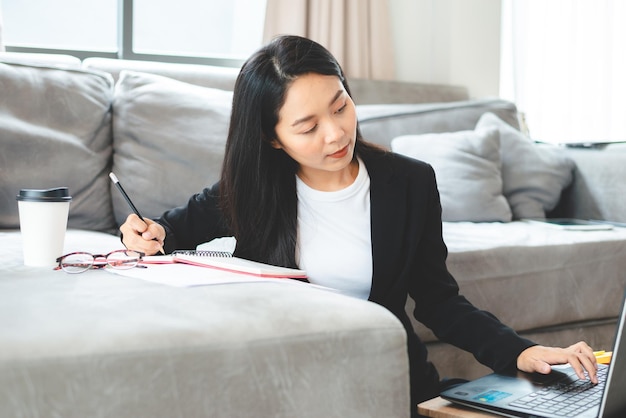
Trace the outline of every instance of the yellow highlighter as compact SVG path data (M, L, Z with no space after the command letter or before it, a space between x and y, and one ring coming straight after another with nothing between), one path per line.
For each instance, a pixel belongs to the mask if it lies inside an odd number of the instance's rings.
M594 354L598 363L603 364L609 364L611 360L612 355L612 351L607 352L607 351L602 350L600 351L595 351Z

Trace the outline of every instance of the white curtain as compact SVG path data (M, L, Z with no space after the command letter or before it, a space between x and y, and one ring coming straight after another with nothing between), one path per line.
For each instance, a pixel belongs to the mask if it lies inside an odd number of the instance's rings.
M626 141L626 0L504 0L502 28L503 33L501 79L501 96L515 102L524 114L532 139L549 142L583 142Z
M267 0L267 4L264 37L265 43L278 34L289 34L305 36L318 42L330 50L342 66L347 76L354 78L381 79L393 79L395 75L393 49L389 17L388 0Z

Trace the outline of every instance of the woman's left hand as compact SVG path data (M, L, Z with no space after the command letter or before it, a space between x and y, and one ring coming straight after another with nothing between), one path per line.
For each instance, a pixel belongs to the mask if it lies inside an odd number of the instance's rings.
M550 373L551 369L551 365L565 364L569 363L575 371L577 375L580 379L587 379L583 371L587 371L589 379L594 384L598 382L597 377L597 371L598 367L596 359L592 349L586 343L581 341L566 348L548 347L538 345L530 347L522 352L517 359L517 366L519 370L530 373L535 372L546 374Z

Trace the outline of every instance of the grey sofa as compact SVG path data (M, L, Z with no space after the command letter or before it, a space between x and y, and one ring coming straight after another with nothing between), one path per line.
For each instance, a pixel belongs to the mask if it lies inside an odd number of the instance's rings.
M364 138L433 164L437 173L444 216L444 237L449 248L448 265L464 293L476 305L490 311L524 335L544 344L564 345L584 339L599 349L609 349L626 279L626 228L601 232L557 231L519 221L520 215L570 216L626 222L625 186L616 181L626 174L626 155L620 145L582 150L540 145L519 136L516 105L499 99L470 99L463 87L350 80ZM88 297L75 308L55 314L48 323L72 321L60 331L68 342L85 331L75 324L77 314L95 318L96 294L102 290L114 307L120 301L126 310L133 303L115 298L116 286L108 276L97 275L102 282L34 272L19 266L19 223L15 196L20 188L68 186L72 195L67 248L113 249L119 243L113 234L130 211L107 177L112 169L145 216L157 216L164 210L177 205L218 178L236 69L90 58L83 62L70 58L6 54L0 58L0 196L0 225L3 255L0 285L22 298L51 282L56 304L75 302L73 291ZM291 399L277 389L291 388L303 374L272 374L271 364L292 368L291 357L271 357L261 372L254 369L252 376L272 385L266 391L245 385L246 404L226 395L251 374L230 375L227 367L216 369L213 381L226 386L209 401L251 417L249 406L258 402L260 415L289 416L299 404L313 408L308 416L403 416L404 409L395 410L390 404L407 405L406 360L400 326L369 303L358 306L370 315L366 325L349 315L348 300L329 301L328 329L296 326L316 307L316 298L331 299L338 295L295 293L280 289L285 300L295 297L302 310L279 342L291 341L286 350L297 350L298 331L322 346L337 334L330 317L346 317L345 329L357 328L363 345L347 340L334 347L351 346L352 357L335 352L327 357L308 356L304 367L326 369L344 365L332 374L337 383L330 402L305 401L303 392ZM79 374L86 363L75 364L55 353L55 369L43 363L31 345L54 339L29 322L19 326L33 326L25 340L13 325L2 337L15 342L14 350L2 357L2 386L15 385L22 375L17 352L30 345L23 367L38 366L9 397L23 407L32 399L39 408L47 405L46 387L32 384L39 376L52 381L51 373L63 371L64 364ZM175 297L172 306L167 303L170 290L154 289L156 301L146 300L142 284L124 283L120 298L139 298L142 318L153 314L167 325L148 324L160 338L154 363L167 351L187 351L170 319L215 313L198 302L212 292ZM418 334L428 343L430 355L443 376L473 377L488 371L466 353L442 343L417 322ZM189 363L164 390L170 394L182 380L204 382L215 364L194 371ZM177 398L173 405L188 413L211 415L212 410L197 392L190 394L193 399ZM130 404L136 412L147 399L143 392L129 402L128 391L143 381L138 378L116 393L120 409ZM94 332L89 354L93 356L109 333L124 322L116 316ZM243 284L220 304L211 297L210 302L223 309L242 302L237 292L257 292ZM107 381L82 376L86 392L102 389ZM271 304L275 318L284 319L290 305ZM118 362L105 375L114 380L129 363ZM138 359L150 352L149 344L134 343ZM1 315L5 318L21 306L14 298ZM219 358L232 361L243 352L223 350ZM36 322L50 312L39 310L25 318ZM325 377L316 374L307 385L321 384ZM73 400L66 390L57 406ZM159 375L171 376L172 369L159 371ZM368 398L367 407L354 406ZM148 365L130 375L147 372ZM282 321L269 328L276 333ZM413 310L412 300L407 300L407 310ZM71 353L74 362L82 353ZM158 402L173 402L166 396Z
M68 186L73 197L64 250L104 254L121 247L114 213L123 218L127 211L112 200L118 193L106 178L112 167L146 216L162 209L145 203L150 200L167 206L217 173L225 126L206 124L195 138L186 136L179 123L144 139L130 128L145 117L165 120L163 110L185 125L201 118L204 110L217 119L228 117L228 92L197 96L204 105L203 110L193 110L198 101L172 103L164 95L154 103L163 109L140 105L149 96L173 93L166 85L162 93L144 84L137 90L114 89L113 78L107 73L81 69L81 64L69 58L60 63L41 56L8 57L0 65L0 416L7 417L295 417L410 417L408 364L405 329L395 317L380 306L290 280L280 279L187 287L168 286L95 269L78 275L23 265L14 188L45 188L61 184ZM120 134L128 143L113 143L113 133L124 119L129 122ZM216 155L191 168L184 159L208 154ZM187 137L186 146L159 142L159 134L176 140ZM170 278L186 279L189 273L176 269ZM122 164L135 173L125 172L112 164ZM23 64L7 63L18 59ZM144 168L155 172L141 173Z

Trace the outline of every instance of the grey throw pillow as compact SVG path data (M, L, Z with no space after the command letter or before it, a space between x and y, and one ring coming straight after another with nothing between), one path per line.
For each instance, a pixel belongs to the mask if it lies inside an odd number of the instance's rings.
M442 220L447 221L468 221L479 222L496 221L507 222L511 220L511 211L502 191L499 132L496 128L477 130L402 136L392 139L391 148L395 152L430 163L435 170L442 208Z
M503 187L504 194L508 201L515 219L545 217L546 213L555 208L560 198L562 190L571 183L573 176L574 162L554 146L542 146L535 143L529 138L503 121L492 113L485 113L478 121L476 129L494 128L498 129L500 133Z
M219 180L227 135L233 92L197 86L154 74L122 71L115 89L113 129L115 150L113 170L138 209L146 217L157 217L165 210L185 204L190 196ZM131 212L119 191L112 189L113 204L116 221L121 224Z
M112 214L108 174L111 164L112 143L111 134L111 103L113 96L113 81L109 74L66 67L55 67L42 64L24 64L0 62L0 203L0 228L19 228L19 220L16 196L21 188L43 189L64 186L68 187L73 199L70 206L68 227L112 232L116 227Z

